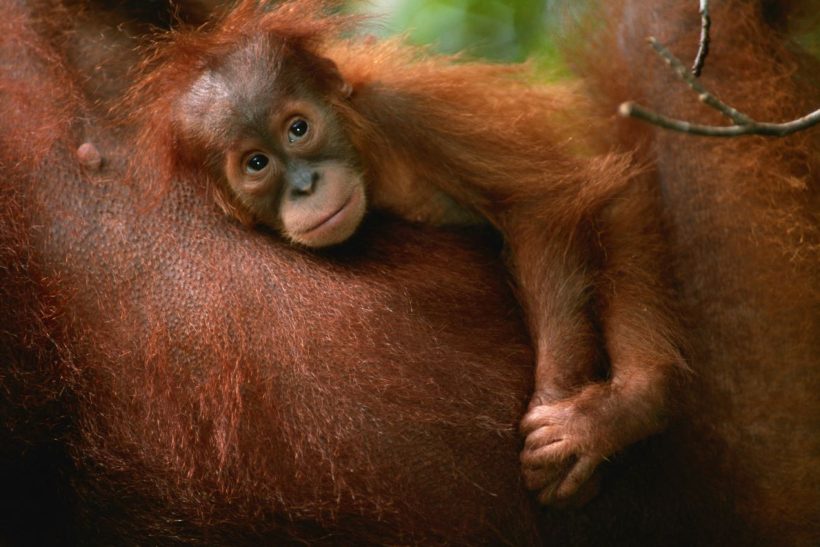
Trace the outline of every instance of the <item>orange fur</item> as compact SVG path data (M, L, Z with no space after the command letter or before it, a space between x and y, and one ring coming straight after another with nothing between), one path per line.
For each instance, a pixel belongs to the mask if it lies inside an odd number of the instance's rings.
M350 28L350 18L326 15L326 3L292 1L265 12L254 2L243 2L212 29L177 34L157 65L154 59L133 94L149 108L135 115L143 126L141 147L167 163L152 170L184 178L195 175L216 191L222 209L245 222L271 216L248 207L228 186L220 167L222 150L228 147L225 122L178 123L183 96L201 74L236 51L252 47L253 55L239 57L244 65L234 69L234 93L246 97L242 82L262 78L284 90L298 85L288 67L299 67L324 94L324 99L342 119L364 168L372 204L410 219L441 224L478 215L489 220L505 237L513 274L537 350L536 389L521 429L528 438L522 457L526 482L544 503L565 502L585 487L600 462L633 443L664 428L672 374L683 367L677 329L668 305L662 270L663 254L656 198L650 185L638 181L629 154L601 153L579 128L585 104L569 86L546 86L527 81L524 69L479 63L458 63L397 42L339 38L340 31ZM230 88L201 117L230 115L243 120L240 108L231 106ZM353 91L350 98L340 93L337 70ZM273 99L261 94L250 99L262 103Z
M671 0L608 2L585 36L588 57L576 59L592 101L603 113L592 133L634 152L648 168L626 190L648 198L647 188L661 188L681 309L687 319L692 381L677 397L678 416L667 430L608 462L601 495L579 510L557 511L535 508L519 483L517 422L532 391L531 353L490 234L473 236L373 217L350 244L323 257L299 251L269 236L226 223L194 174L177 179L144 148L128 127L111 128L104 101L122 101L123 73L137 61L132 11L149 3L107 3L75 0L0 2L0 485L0 544L257 544L818 545L818 467L817 174L818 130L779 140L716 141L669 134L609 116L620 99L639 99L674 116L709 116L644 45L643 36L655 33L683 58L695 49L699 21L690 3ZM797 56L778 24L765 18L787 2L714 1L713 46L704 77L711 89L765 120L787 119L816 106L816 63ZM603 233L594 222L586 232L601 248L629 250L635 239L622 227ZM606 225L637 216L645 203L631 194L600 211ZM640 318L606 297L623 279L596 278L601 300L626 328ZM102 176L90 177L75 155L83 142L93 142L105 158ZM170 183L155 208L144 210L144 191L164 180ZM628 253L606 256L619 270L641 271ZM142 174L123 186L129 157L143 161ZM571 155L590 156L581 145Z

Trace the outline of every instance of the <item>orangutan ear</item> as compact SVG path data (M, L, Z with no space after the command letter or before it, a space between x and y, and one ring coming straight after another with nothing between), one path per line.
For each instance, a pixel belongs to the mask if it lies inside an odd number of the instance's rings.
M306 66L319 67L325 76L325 80L330 90L338 92L344 99L349 99L352 95L354 91L354 87L341 73L335 61L327 57L320 55L311 55L307 62Z

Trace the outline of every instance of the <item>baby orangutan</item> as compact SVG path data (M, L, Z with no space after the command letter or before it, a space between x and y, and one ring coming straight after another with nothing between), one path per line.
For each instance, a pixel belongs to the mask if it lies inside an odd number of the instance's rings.
M568 89L527 84L520 69L434 57L397 42L337 38L353 24L349 18L324 14L322 2L302 0L267 11L243 1L214 28L183 33L158 47L134 93L146 103L137 113L152 161L165 162L155 170L205 184L225 211L247 225L267 224L293 242L312 249L342 243L354 234L369 207L389 211L411 220L439 224L488 220L505 238L509 263L537 352L535 391L521 427L526 439L521 458L525 482L544 503L582 502L595 494L594 471L605 458L663 428L672 375L683 366L659 266L661 249L654 193L636 173L627 154L591 156L591 119L577 119L584 110Z

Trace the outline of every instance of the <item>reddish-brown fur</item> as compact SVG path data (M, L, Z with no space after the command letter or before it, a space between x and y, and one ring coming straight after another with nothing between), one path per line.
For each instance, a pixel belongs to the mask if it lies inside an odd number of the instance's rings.
M0 327L0 538L5 543L255 544L289 540L370 543L726 544L813 545L819 540L818 450L817 201L817 131L779 140L712 141L658 133L629 122L618 123L618 140L628 147L641 144L667 203L683 309L690 319L693 384L681 402L681 416L665 434L639 445L610 465L601 495L580 511L534 511L517 482L515 426L530 391L530 354L493 252L466 237L372 218L358 241L327 260L295 251L269 237L226 225L205 196L186 185L172 185L156 209L143 211L143 181L120 185L125 166L115 161L93 177L83 173L74 152L89 140L114 159L137 153L129 131L111 129L95 101L118 90L69 52L97 39L111 21L78 16L79 33L56 34L54 28L73 21L6 1L0 4ZM752 2L715 3L714 47L704 78L715 91L762 119L788 119L808 109L817 92L811 81L794 79L801 67ZM638 98L675 115L706 116L643 45L644 34L656 34L681 55L694 48L698 20L678 3L635 1L607 16L619 31L590 44L598 59L584 72L600 104ZM108 69L131 63L126 50L117 50ZM43 14L51 24L43 26L32 17Z
M504 236L514 277L536 347L537 359L535 393L521 427L527 438L522 457L526 485L538 491L541 502L562 502L594 493L594 483L584 487L600 462L636 441L661 430L667 418L670 386L675 369L683 366L663 279L658 205L650 180L639 181L628 155L595 153L596 138L586 136L596 126L580 112L593 110L567 86L535 85L514 68L435 57L397 42L337 38L349 25L349 18L326 15L324 0L296 0L263 12L254 1L241 3L211 30L177 34L150 59L134 94L141 107L133 117L142 127L140 148L158 163L146 174L207 183L224 209L249 224L255 220L281 226L256 200L271 203L281 186L248 196L230 187L224 171L224 152L249 119L275 119L273 90L309 87L323 93L322 100L340 117L359 157L347 160L364 168L368 196L374 207L398 213L408 219L439 223L476 213L490 221ZM181 109L215 86L217 90L197 121ZM227 59L240 66L230 68L230 81L213 83ZM281 222L301 203L303 199L281 203ZM453 214L445 196L451 197L468 211ZM309 98L303 90L285 96L284 103ZM342 184L345 179L324 177L320 185ZM210 87L200 89L203 76ZM309 198L320 202L318 191Z

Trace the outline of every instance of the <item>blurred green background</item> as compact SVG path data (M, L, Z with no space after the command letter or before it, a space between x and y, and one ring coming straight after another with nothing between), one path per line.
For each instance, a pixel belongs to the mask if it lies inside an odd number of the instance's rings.
M551 54L554 50L547 29L553 22L547 18L549 1L527 0L376 0L362 5L362 9L379 17L374 26L374 31L384 34L406 32L410 41L422 44L430 44L439 51L445 53L465 52L470 55L505 61L521 61L533 54Z
M562 72L553 37L559 29L557 3L561 0L371 0L363 3L351 2L358 10L375 16L370 31L381 36L404 33L412 43L428 44L441 53L461 53L469 57L478 57L505 62L512 62L533 59L539 67L548 72ZM585 0L578 0L572 3L576 10L584 4Z
M546 75L562 76L569 74L562 64L553 40L561 31L566 17L577 17L591 4L589 0L348 0L355 9L375 16L371 30L374 34L382 36L404 33L412 43L428 44L441 53L461 52L470 57L478 57L505 62L512 62L532 59L538 69ZM809 13L802 16L800 21L791 21L794 37L814 56L820 55L820 14ZM697 17L698 0L680 0L692 4L693 17Z

